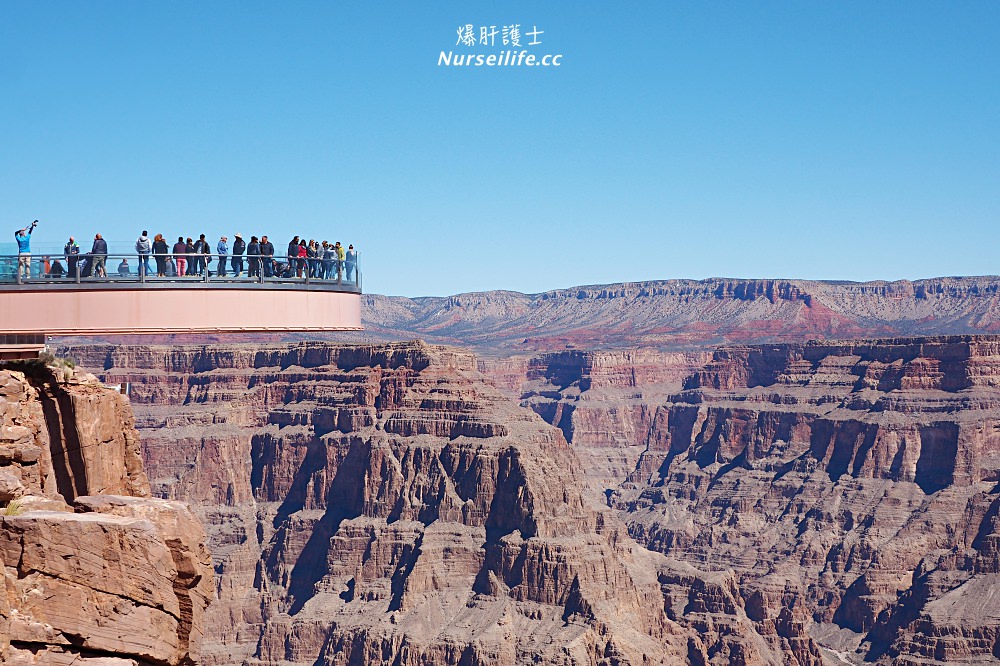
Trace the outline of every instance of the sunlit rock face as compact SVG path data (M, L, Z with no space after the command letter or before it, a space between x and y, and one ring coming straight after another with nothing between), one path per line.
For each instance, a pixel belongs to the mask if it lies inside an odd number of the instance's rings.
M892 663L941 663L989 661L998 654L997 631L1000 615L991 606L998 574L996 550L997 485L1000 480L1000 338L970 336L853 342L730 347L717 350L682 380L649 375L624 397L612 398L602 376L628 374L635 360L620 360L621 373L587 370L588 353L574 352L539 357L520 383L496 370L507 390L520 390L524 404L559 425L585 457L601 456L610 443L593 432L614 433L640 453L628 475L612 478L597 464L589 486L604 492L633 537L647 548L721 576L735 576L733 597L765 638L793 630L828 648L827 656ZM674 600L690 587L682 576L667 576L664 589ZM623 414L644 414L632 429L619 425ZM576 355L577 374L567 372L567 355ZM805 643L777 641L793 652ZM677 618L691 617L676 604Z
M682 388L684 380L711 360L712 352L664 352L649 349L590 351L570 350L532 356L478 358L478 366L490 382L561 430L580 459L591 489L602 497L607 489L616 487L630 475L648 444L649 433L657 405Z
M582 468L560 432L486 382L470 352L415 343L351 346L309 343L257 349L246 347L91 347L70 350L83 365L100 370L107 382L130 382L153 493L195 502L208 527L217 572L219 599L210 611L203 663L441 664L592 663L678 663L702 640L667 617L657 573L660 557L638 548L606 507L585 501Z
M206 607L213 592L211 563L201 525L184 504L151 498L139 451L139 440L128 401L90 376L48 369L39 364L25 364L21 370L0 368L0 539L0 566L5 584L0 594L0 663L18 664L169 665L194 663L198 658Z
M1000 341L988 336L834 343L751 345L681 353L646 350L577 351L476 359L465 351L422 344L153 347L80 347L71 353L111 382L129 381L154 495L193 501L207 524L215 556L219 598L210 612L205 663L700 663L942 663L990 661L997 652L998 618L990 603L998 570L996 486L1000 483Z

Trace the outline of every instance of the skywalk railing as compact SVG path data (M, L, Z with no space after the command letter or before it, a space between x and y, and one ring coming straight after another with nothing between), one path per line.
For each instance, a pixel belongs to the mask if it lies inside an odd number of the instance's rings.
M193 285L197 284L228 285L252 284L315 285L360 293L362 282L360 266L357 260L250 255L190 254L117 254L97 255L87 253L74 255L0 255L0 285L54 285L81 284L94 285Z

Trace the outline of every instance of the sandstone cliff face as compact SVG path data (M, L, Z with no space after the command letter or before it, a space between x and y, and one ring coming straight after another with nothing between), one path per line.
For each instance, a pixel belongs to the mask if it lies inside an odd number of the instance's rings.
M893 663L985 663L1000 659L1000 615L993 609L1000 566L1000 338L971 336L841 343L755 345L687 353L624 350L476 359L464 352L416 343L350 347L318 343L250 349L237 347L80 347L71 353L111 381L131 381L151 484L158 496L193 500L210 526L220 598L210 614L206 663L291 664L639 663L750 664ZM503 397L506 392L558 428L547 428Z
M678 663L691 649L704 650L704 641L667 618L657 571L659 556L640 550L606 509L598 511L585 500L580 465L560 433L486 383L470 353L418 343L366 346L307 344L261 348L79 347L69 352L87 367L100 370L107 381L129 381L142 433L146 466L156 495L196 502L208 526L216 564L219 600L210 612L204 663L305 664L508 664L523 663L575 664Z
M633 350L553 352L532 357L479 359L478 366L490 382L509 395L519 397L522 405L530 408L562 431L580 459L592 490L602 495L606 489L616 487L634 470L639 457L645 448L656 405L681 388L685 379L711 360L712 352L667 353L648 349Z
M0 568L4 573L5 588L0 594L0 664L91 664L95 666L194 663L203 620L202 615L212 591L212 573L201 527L184 505L150 498L148 481L141 465L138 436L127 400L90 378L61 381L42 365L28 364L23 372L0 369L0 508Z
M656 407L647 446L630 477L609 498L628 523L630 534L649 548L704 569L733 572L740 592L732 596L762 633L799 640L781 648L796 654L811 638L845 660L920 664L991 660L1000 654L997 613L990 610L998 573L995 529L1000 457L1000 339L969 337L733 348L716 351L712 361L685 381L684 388Z
M819 654L832 663L980 663L1000 659L992 600L994 592L1000 398L1000 339L970 336L798 345L762 345L722 348L710 355L689 355L685 377L669 374L677 359L663 353L654 365L662 370L632 384L634 359L618 352L565 352L483 364L493 381L561 429L583 459L593 493L604 493L640 543L692 568L671 564L659 572L670 617L687 626L702 612L700 631L744 615L754 631L734 630L746 636L727 658L767 662L757 637L789 661L809 662ZM611 474L597 462L614 435L641 453ZM625 377L628 390L615 394L591 374ZM692 591L712 589L713 603L692 604ZM616 368L594 372L595 357ZM621 413L644 415L622 424Z

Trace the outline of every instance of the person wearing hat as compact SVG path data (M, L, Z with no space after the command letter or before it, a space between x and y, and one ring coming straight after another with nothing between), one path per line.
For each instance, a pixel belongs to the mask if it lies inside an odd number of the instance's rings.
M243 255L246 248L246 244L243 239L240 233L236 233L234 239L232 250L231 266L236 278L241 277L244 268L243 263Z
M227 242L228 240L227 236L222 235L217 245L218 260L217 273L218 277L226 277L227 273L227 263L228 251L229 251Z

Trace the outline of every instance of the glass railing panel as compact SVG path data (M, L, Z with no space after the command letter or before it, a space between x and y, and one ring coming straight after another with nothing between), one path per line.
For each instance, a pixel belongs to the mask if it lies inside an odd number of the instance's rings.
M212 254L159 255L119 254L96 255L89 253L66 255L40 254L26 255L0 255L0 284L50 284L54 282L109 283L133 282L144 283L183 282L232 283L268 282L337 285L360 291L360 265L356 255L351 260L324 256L302 257L246 255L240 256Z

